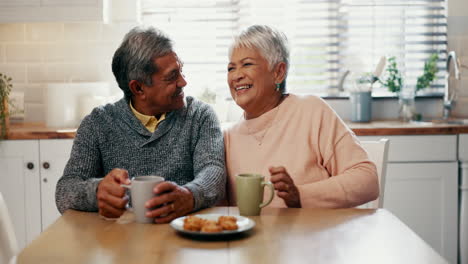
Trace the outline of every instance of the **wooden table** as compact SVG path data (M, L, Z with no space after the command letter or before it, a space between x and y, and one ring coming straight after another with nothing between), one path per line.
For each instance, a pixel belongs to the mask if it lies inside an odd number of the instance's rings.
M97 214L69 210L18 255L18 263L97 263L101 264L112 263L243 263L373 263L447 263L442 257L398 219L386 210L348 209L329 210L325 209L280 209L268 208L263 210L261 216L251 217L256 223L255 228L249 233L231 240L195 240L178 235L168 224L161 225L151 224L120 224L99 218ZM218 213L228 215L239 215L236 207L218 207L201 211L200 213Z

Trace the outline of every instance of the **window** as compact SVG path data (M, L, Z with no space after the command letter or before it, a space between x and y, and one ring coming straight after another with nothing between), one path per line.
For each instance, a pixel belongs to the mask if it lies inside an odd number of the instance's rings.
M339 65L340 69L364 69L364 71L373 71L381 55L396 56L399 68L404 77L404 82L408 85L415 86L417 77L421 75L423 71L424 63L432 53L439 53L439 71L438 78L432 85L432 90L443 89L444 62L446 58L447 38L447 25L445 13L445 4L443 0L427 0L413 1L399 0L395 1L383 0L352 0L344 1L340 12L342 27L340 34L340 54Z
M143 5L143 22L148 25L152 25L166 32L175 42L175 48L183 61L188 83L186 94L204 97L214 93L220 98L230 97L226 80L228 56L227 51L233 35L252 24L266 24L271 25L285 32L289 39L291 51L291 65L287 85L288 91L296 93L322 93L338 88L339 79L347 69L353 72L372 72L381 56L396 56L399 67L405 77L405 82L410 85L416 83L416 79L422 72L424 62L432 52L440 52L438 80L432 85L432 89L441 89L443 85L442 70L446 55L446 10L444 0L395 1L387 0L291 0L287 1L271 0L200 0L196 1L182 0L160 0L156 1L144 0Z

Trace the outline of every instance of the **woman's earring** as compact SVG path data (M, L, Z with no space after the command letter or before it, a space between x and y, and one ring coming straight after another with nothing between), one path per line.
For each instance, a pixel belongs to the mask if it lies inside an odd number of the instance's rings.
M280 89L280 83L276 83L276 91L278 92Z

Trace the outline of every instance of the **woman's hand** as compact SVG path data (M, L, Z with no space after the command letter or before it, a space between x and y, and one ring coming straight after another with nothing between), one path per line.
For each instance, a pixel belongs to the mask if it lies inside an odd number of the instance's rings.
M293 180L290 176L287 171L282 165L278 167L269 167L269 169L271 176L270 180L273 184L276 191L277 189L277 196L283 199L288 207L293 208L301 208L300 194L298 189Z
M157 184L153 191L156 196L148 201L145 205L146 208L156 208L146 213L146 216L149 217L154 218L155 223L168 223L172 220L178 217L183 216L189 213L193 210L194 206L194 201L193 194L186 188L180 186L173 182L167 181Z

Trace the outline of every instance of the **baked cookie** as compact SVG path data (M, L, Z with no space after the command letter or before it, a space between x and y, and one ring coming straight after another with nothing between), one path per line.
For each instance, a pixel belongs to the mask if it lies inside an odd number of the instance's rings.
M233 216L220 216L218 219L218 223L226 221L230 221L237 222L237 218Z
M237 230L238 228L237 222L233 221L223 221L219 223L219 224L223 230Z
M193 231L200 231L205 221L204 219L194 216L189 216L184 219L184 224L183 226L184 230Z
M221 232L223 230L221 226L220 226L214 221L209 220L202 226L201 231L202 232L206 232L210 233Z

